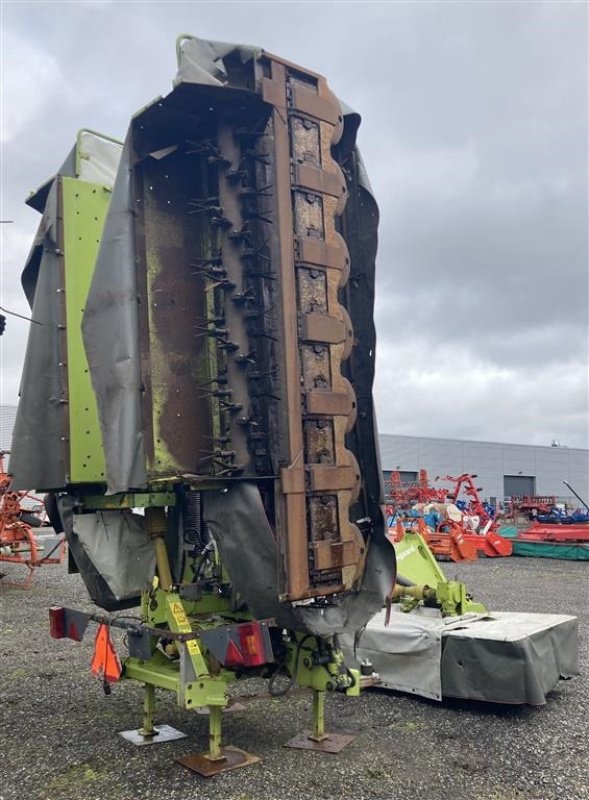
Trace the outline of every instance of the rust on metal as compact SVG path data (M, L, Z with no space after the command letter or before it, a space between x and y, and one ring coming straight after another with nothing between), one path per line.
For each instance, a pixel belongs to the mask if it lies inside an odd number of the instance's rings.
M350 490L354 488L359 480L359 475L349 466L331 466L323 464L324 465L314 465L308 468L310 487L311 491L316 492L324 492L333 491Z
M300 389L300 358L298 348L297 306L293 300L297 297L295 269L293 232L296 223L293 219L290 137L287 104L287 71L283 64L270 60L271 78L277 88L271 91L275 98L271 116L273 131L272 143L274 154L274 204L276 211L277 236L273 254L280 266L279 290L282 310L281 321L283 368L283 407L286 417L286 444L284 455L289 466L303 461L304 451ZM277 530L278 545L284 559L283 568L279 573L283 578L282 595L286 598L305 599L310 586L305 494L283 494L279 488L277 494L280 526Z
M318 415L348 416L352 413L353 407L353 400L349 397L348 393L340 392L341 393L326 391L310 391L306 393L306 402L308 413Z
M338 344L342 342L346 339L346 328L344 322L331 316L311 312L303 316L301 322L301 339L332 344Z
M307 164L299 164L296 168L295 173L296 177L295 181L299 188L303 188L315 192L333 196L338 198L345 194L346 190L344 178L334 174L328 173L313 167Z
M185 767L205 778L211 777L231 770L259 762L260 758L249 753L239 748L230 746L226 746L221 749L223 758L218 760L213 760L208 757L206 753L192 754L177 758L176 761Z
M182 86L134 119L137 266L142 367L142 399L149 478L163 479L189 474L203 489L228 479L257 480L276 540L280 597L284 600L301 600L356 588L363 569L367 541L353 520L367 515L354 507L362 496L359 462L347 443L357 421L357 399L348 375L354 346L354 327L344 303L351 266L342 217L349 198L348 177L336 159L344 124L340 106L323 77L262 52L249 61L231 63L232 78L226 87Z
M349 268L349 256L342 238L340 246L331 246L320 240L299 238L297 242L300 262L313 265L319 265L326 268L344 271Z
M304 113L316 119L327 122L334 126L342 120L339 104L335 98L327 88L325 81L320 79L317 84L317 88L315 92L312 91L305 85L298 83L296 79L292 79L292 106L294 110Z
M313 543L314 560L316 569L323 570L340 569L345 566L353 565L359 556L354 542L335 542L323 541Z

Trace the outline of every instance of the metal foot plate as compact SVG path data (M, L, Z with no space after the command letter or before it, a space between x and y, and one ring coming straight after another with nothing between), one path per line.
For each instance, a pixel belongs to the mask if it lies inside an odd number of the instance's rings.
M177 758L177 762L200 775L207 778L228 771L241 767L247 766L260 761L260 758L236 747L228 746L222 749L223 759L214 761L209 758L207 753L201 753L193 754Z
M284 745L285 747L310 750L321 752L334 753L338 753L342 750L357 737L354 735L329 733L322 741L313 740L311 731L305 731L292 739Z
M146 737L141 733L141 729L135 730L131 730L119 732L120 736L138 746L156 744L183 738L186 738L186 734L168 725L167 724L154 726L157 735Z

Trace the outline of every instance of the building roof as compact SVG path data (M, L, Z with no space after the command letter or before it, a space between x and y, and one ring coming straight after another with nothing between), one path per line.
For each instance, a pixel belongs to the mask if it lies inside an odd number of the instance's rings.
M583 453L589 452L588 448L580 448L570 447L566 445L548 445L526 444L510 442L499 442L487 440L457 439L446 437L419 436L385 433L379 433L379 438L381 445L399 439L416 442L422 441L445 442L455 444L480 445L492 445L500 447L520 447L533 449L556 450L571 450Z

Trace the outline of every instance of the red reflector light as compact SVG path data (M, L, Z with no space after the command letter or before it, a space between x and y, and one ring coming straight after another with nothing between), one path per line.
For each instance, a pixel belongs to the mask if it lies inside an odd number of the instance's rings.
M53 606L49 610L49 618L50 634L52 638L57 639L65 638L65 608Z
M244 658L242 654L234 642L230 639L227 649L224 661L224 666L229 668L244 665Z
M265 650L264 640L261 627L259 623L251 622L253 623L245 623L238 626L239 632L240 644L243 657L243 662L245 666L259 666L265 664L267 660Z

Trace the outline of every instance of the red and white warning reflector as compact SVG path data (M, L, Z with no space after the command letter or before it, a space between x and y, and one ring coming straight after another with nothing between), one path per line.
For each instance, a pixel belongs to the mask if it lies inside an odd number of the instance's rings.
M262 630L262 627L259 622L242 623L238 626L239 638L244 665L250 667L263 665L269 660L266 652L266 648Z

